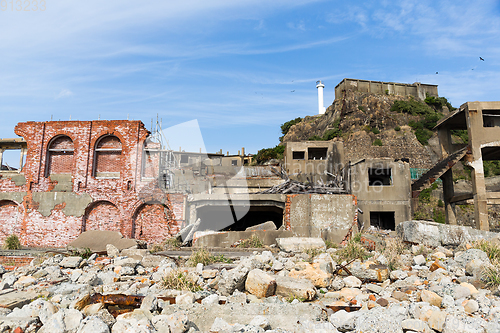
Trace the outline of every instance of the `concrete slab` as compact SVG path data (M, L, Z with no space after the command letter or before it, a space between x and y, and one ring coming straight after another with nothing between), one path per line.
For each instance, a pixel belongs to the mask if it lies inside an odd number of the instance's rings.
M290 237L293 235L291 231L277 230L272 231L237 231L221 232L210 234L204 235L199 237L195 234L194 240L193 247L222 247L229 248L233 244L239 240L248 239L255 235L262 241L265 246L276 244L276 239L282 237Z
M20 291L16 291L13 289L8 292L2 293L0 296L0 307L6 308L13 309L17 307L20 308L25 305L29 303L38 297L38 294L34 292Z
M120 232L99 230L91 230L81 233L77 239L72 242L68 244L68 247L78 248L82 249L87 248L94 252L102 252L106 251L106 244L112 244L120 250L126 249L134 246L139 243L134 239L130 239L124 238Z

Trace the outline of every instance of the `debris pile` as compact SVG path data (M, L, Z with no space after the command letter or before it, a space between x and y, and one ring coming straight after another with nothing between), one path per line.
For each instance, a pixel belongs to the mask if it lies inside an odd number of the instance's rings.
M500 332L500 294L492 279L485 279L485 268L500 275L498 264L487 249L433 247L422 245L409 245L388 235L385 248L368 251L353 239L343 248L327 248L320 238L287 238L285 242L278 242L278 247L235 257L232 263L222 255L209 255L212 261L203 263L203 253L194 252L187 261L151 253L147 250L134 248L120 250L109 243L106 256L93 255L87 259L75 256L58 255L35 259L31 264L9 272L0 266L0 332L96 332L342 332L443 332L480 332L485 333Z

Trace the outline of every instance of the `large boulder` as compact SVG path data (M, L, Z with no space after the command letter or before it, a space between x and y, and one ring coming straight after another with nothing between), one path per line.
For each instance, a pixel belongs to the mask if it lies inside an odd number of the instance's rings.
M81 249L88 248L94 252L106 252L106 244L112 244L119 250L130 248L139 244L136 240L124 238L122 234L116 231L96 230L90 230L84 232L79 235L77 239L68 244L68 248L77 248Z

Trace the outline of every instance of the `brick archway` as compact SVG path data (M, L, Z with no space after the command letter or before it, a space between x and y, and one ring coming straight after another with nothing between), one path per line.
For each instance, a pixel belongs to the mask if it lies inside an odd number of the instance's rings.
M13 201L9 200L0 200L0 242L4 243L3 242L5 238L12 234L20 236L21 232L22 213L21 208L18 204Z
M168 208L160 203L155 203L151 204L143 204L137 209L133 217L133 238L144 240L150 243L159 243L172 236L173 232L171 229L172 222L167 213Z
M90 204L86 211L83 224L82 231L95 230L102 230L117 231L121 232L123 224L123 219L121 214L118 208L112 203L108 201L98 201Z

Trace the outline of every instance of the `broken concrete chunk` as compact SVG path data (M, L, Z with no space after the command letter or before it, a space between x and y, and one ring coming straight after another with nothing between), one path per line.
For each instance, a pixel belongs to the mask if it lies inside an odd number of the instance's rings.
M314 286L311 281L304 279L295 279L290 277L280 276L276 276L276 295L288 298L291 297L295 297L304 300L312 300L316 294L316 290Z
M61 267L66 268L78 268L83 259L82 257L76 256L71 256L69 257L65 257L59 264Z
M272 221L269 221L256 225L246 228L245 231L255 231L260 230L264 231L273 230L277 230L275 223Z
M268 297L274 295L276 287L276 282L275 278L269 275L265 272L259 269L255 269L249 272L245 284L245 289L252 294L260 298Z
M276 241L278 246L282 251L287 252L300 252L315 249L326 250L326 246L324 240L320 238L304 237L289 237L287 238L277 238Z
M106 249L107 255L108 257L113 258L120 256L120 251L117 247L112 244L106 244Z
M123 237L121 233L116 231L96 230L91 230L83 232L79 235L77 239L67 245L69 247L82 249L89 248L93 252L106 252L106 244L113 244L119 250L127 249L137 245L137 241L133 239L128 239Z

